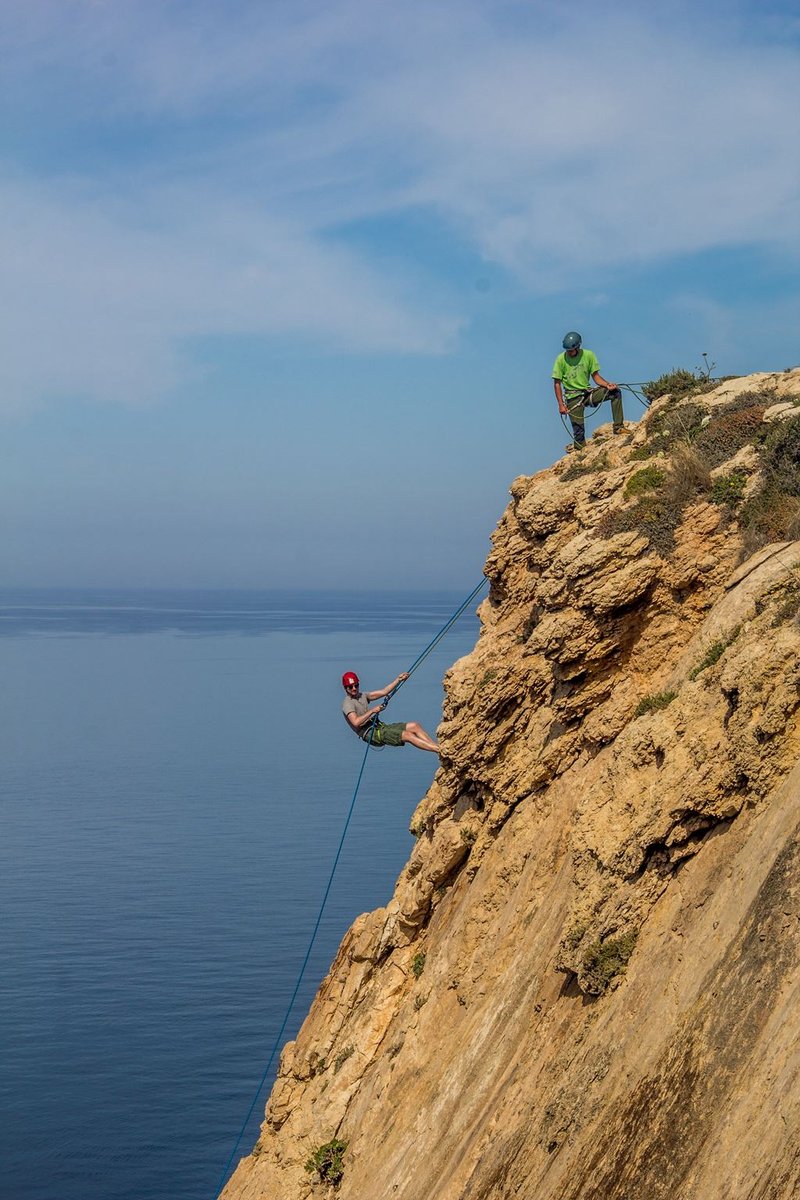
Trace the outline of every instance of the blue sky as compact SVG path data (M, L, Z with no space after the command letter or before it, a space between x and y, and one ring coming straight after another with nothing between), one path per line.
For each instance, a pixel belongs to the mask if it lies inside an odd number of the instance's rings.
M797 113L800 109L800 22L795 5L736 3L588 4L502 3L497 0L293 1L0 0L2 270L0 531L5 582L19 585L472 587L514 476L540 469L562 453L565 439L552 396L550 370L565 330L580 329L608 378L634 382L710 358L725 375L780 369L799 363Z

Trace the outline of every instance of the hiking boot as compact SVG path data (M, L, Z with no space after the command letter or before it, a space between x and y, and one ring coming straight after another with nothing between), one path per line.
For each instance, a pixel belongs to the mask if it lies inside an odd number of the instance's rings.
M622 434L627 430L624 424L615 425L615 424L612 429L612 433L616 436Z

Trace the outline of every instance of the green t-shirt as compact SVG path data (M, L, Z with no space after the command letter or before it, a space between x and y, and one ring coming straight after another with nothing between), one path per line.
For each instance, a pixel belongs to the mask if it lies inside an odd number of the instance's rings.
M568 358L565 352L561 353L554 362L552 377L561 381L565 395L570 396L585 391L593 386L592 375L599 370L599 361L593 352L583 348L575 358Z

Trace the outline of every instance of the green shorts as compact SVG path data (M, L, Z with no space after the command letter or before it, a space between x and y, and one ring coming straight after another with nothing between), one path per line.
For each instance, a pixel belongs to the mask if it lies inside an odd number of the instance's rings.
M385 723L378 721L372 735L371 746L390 746L401 747L405 745L401 736L406 728L406 723ZM369 732L367 732L362 740L369 741Z

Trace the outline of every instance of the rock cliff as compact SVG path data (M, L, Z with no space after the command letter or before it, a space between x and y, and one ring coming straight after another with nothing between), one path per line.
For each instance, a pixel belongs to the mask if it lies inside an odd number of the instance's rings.
M800 370L713 383L695 380L655 399L645 417L622 438L601 427L584 452L515 482L485 569L491 584L477 646L447 674L440 770L413 817L416 846L387 907L358 918L345 938L296 1041L286 1046L259 1140L222 1193L227 1200L511 1200L783 1200L800 1193L800 725ZM334 1142L313 1171L305 1168L313 1152Z

